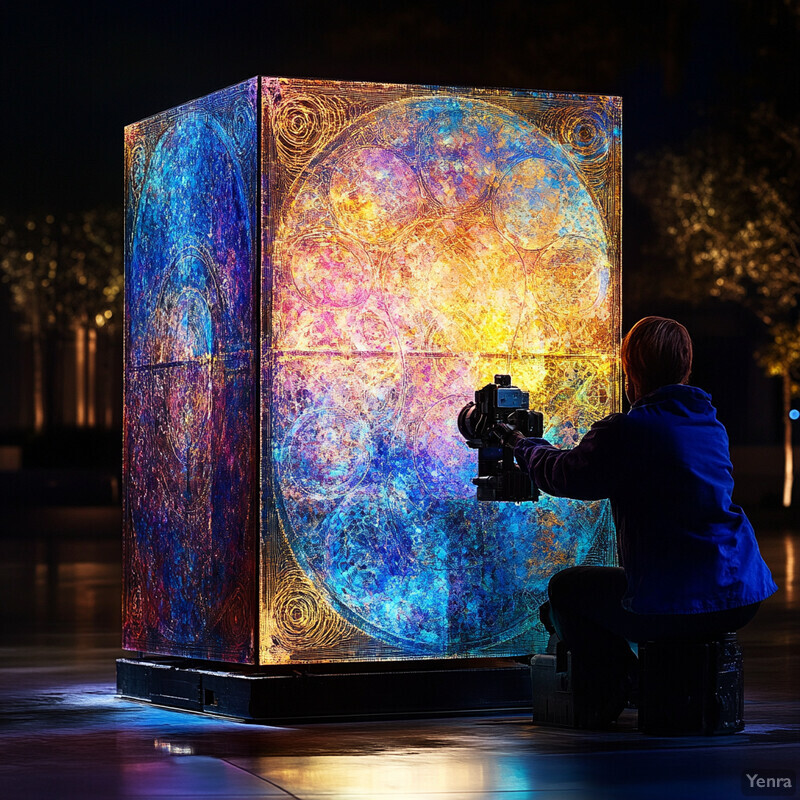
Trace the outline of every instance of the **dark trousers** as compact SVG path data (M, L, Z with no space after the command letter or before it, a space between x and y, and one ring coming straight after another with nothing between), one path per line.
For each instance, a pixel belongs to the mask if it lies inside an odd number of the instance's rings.
M566 569L554 575L549 584L550 618L556 633L572 653L576 694L584 695L587 701L594 699L605 708L622 708L636 673L636 659L627 643L667 639L684 639L709 640L743 627L754 617L760 603L718 612L691 614L637 614L622 608L622 599L628 586L623 569L611 567L579 566Z

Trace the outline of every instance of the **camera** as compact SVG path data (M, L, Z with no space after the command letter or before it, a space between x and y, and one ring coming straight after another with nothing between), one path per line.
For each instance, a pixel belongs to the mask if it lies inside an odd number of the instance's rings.
M458 417L458 427L468 446L478 450L478 477L472 479L479 501L509 501L513 502L536 501L540 495L527 473L517 466L510 448L504 447L492 429L500 422L528 437L541 437L543 432L543 415L529 409L529 394L512 385L510 375L494 375L494 383L488 384L475 392L475 401L467 403L460 411Z

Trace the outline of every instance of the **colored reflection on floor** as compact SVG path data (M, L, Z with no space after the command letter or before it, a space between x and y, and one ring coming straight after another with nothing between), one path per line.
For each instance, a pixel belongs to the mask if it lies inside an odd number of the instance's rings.
M252 797L464 800L542 798L733 798L741 796L743 772L795 769L800 761L800 694L797 688L800 658L796 553L800 547L800 530L774 525L761 531L761 547L781 589L740 637L745 652L747 729L731 737L657 738L637 733L635 711L626 711L614 731L593 734L537 727L521 716L302 725L282 727L248 725L126 702L114 696L114 661L119 655L120 551L114 531L87 540L72 532L69 537L12 537L7 531L0 541L0 793L3 798L248 798Z

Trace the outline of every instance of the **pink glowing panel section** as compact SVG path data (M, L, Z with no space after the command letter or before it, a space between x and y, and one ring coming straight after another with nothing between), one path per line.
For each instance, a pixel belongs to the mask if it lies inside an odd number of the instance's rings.
M474 497L475 454L461 440L454 425L458 409L497 372L510 372L545 414L548 438L562 445L574 444L594 420L618 408L620 105L618 98L262 79L263 312L261 390L262 426L262 558L260 659L263 663L511 655L534 652L544 641L536 613L551 574L568 564L612 562L613 529L606 503L581 503L544 496L538 504L478 504Z

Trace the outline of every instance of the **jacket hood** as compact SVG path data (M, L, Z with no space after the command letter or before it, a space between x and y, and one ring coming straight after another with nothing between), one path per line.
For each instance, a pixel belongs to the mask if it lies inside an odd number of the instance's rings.
M712 396L700 388L684 384L670 384L662 387L636 400L631 406L631 410L667 402L676 402L693 410L700 410L705 409L711 405Z

